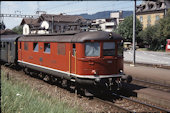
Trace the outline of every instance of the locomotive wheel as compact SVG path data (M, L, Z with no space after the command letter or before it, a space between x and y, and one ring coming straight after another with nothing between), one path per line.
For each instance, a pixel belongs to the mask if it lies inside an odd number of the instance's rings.
M39 78L43 80L43 79L45 76L45 74L41 73L38 74Z
M29 71L28 68L24 68L23 70L25 73L25 74L29 75Z
M50 79L49 75L45 75L43 79L45 82L49 82L50 80Z

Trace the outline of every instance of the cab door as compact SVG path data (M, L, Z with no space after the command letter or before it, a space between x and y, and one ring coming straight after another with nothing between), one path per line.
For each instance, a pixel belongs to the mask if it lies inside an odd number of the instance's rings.
M77 64L76 66L77 62L76 60L77 60L76 56L77 58L76 53L76 44L74 43L72 43L71 48L71 56L70 54L71 60L71 73L72 73L76 74L77 70Z

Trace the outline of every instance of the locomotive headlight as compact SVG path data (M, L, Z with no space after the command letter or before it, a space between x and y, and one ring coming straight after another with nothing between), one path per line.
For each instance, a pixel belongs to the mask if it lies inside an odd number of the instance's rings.
M119 70L120 73L123 73L123 70Z

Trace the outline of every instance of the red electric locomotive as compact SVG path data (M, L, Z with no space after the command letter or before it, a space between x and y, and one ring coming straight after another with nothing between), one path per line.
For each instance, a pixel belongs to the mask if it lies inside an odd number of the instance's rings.
M22 66L27 74L35 74L40 76L45 79L52 80L60 80L64 84L65 84L69 87L74 84L78 88L83 88L89 91L92 87L99 90L115 90L121 86L122 80L127 80L125 81L130 82L132 78L123 74L123 38L119 35L114 33L110 33L102 31L97 31L95 32L83 32L72 34L61 34L39 35L31 35L18 37L17 39L18 59L17 57L18 65Z

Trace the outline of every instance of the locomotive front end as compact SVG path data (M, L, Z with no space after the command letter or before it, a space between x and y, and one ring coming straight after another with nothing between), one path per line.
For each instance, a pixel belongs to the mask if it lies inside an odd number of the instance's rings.
M106 33L102 38L100 34L98 34L99 38L100 39L86 40L82 46L83 50L82 48L81 58L77 59L79 60L79 73L80 75L84 75L85 80L81 79L81 83L84 84L88 83L97 87L98 88L103 89L116 90L120 88L121 86L122 80L130 82L132 80L124 74L123 73L123 39L119 37L117 38L114 37L112 33L110 34Z

